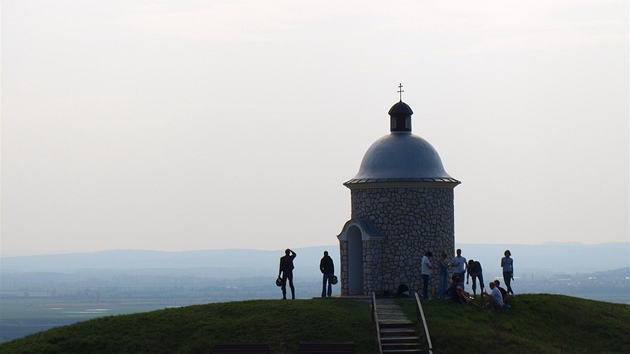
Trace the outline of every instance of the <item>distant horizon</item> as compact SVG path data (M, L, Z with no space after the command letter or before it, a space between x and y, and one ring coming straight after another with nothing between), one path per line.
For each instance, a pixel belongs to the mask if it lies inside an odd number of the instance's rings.
M79 254L93 254L102 252L121 251L144 251L153 252L176 253L194 252L215 251L248 250L257 251L282 252L287 248L268 249L240 247L238 248L210 248L202 249L180 250L164 250L145 248L117 248L88 251L58 251L43 253L38 253L28 254L26 253L6 255L3 251L0 250L0 259L5 258L56 255ZM573 241L564 242L558 241L550 241L534 244L510 243L457 243L455 249L459 248L457 245L488 245L520 246L533 246L552 245L556 244L563 245L587 245L622 244L628 244L630 247L630 240L625 242L607 242L589 243ZM340 245L330 244L328 245L319 245L299 247L291 247L289 248L302 249L330 247L337 247Z

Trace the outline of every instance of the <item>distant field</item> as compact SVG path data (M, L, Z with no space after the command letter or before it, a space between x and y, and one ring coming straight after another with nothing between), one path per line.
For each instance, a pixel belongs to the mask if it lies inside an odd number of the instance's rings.
M101 303L97 304L91 303L39 303L35 301L23 301L19 302L0 302L0 341L7 341L52 328L104 316L138 313L167 308L170 304L148 303L112 304Z
M629 304L630 306L630 292L615 292L611 293L587 293L567 294L565 295L573 296L581 298L614 303Z

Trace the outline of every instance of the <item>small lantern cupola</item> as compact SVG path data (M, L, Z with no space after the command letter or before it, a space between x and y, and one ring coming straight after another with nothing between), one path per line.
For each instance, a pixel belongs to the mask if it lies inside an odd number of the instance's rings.
M399 88L398 92L400 96L400 101L391 107L388 113L390 116L390 132L411 132L411 116L413 113L412 109L406 104L402 100L402 93L404 92L402 84L399 84L398 88Z
M406 104L401 101L391 107L388 113L390 116L390 132L411 132L411 116L413 113L412 109Z

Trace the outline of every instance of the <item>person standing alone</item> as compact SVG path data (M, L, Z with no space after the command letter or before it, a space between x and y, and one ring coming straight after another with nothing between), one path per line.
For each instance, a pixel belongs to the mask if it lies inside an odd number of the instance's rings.
M511 287L511 280L513 280L513 259L510 257L512 253L508 250L504 251L504 256L501 260L501 265L503 272L503 276L504 282L507 288L507 292L513 296L514 293Z
M334 274L334 263L331 257L329 256L327 251L324 251L324 255L320 262L320 270L323 275L323 280L322 293L321 297L326 297L326 296L330 297L332 293L332 281ZM325 288L327 284L327 289Z
M430 279L430 277L433 267L429 259L432 255L432 252L428 251L429 252L426 252L422 259L421 272L422 272L423 284L423 297L426 301L427 300L429 299L428 294L428 287Z
M295 299L295 289L293 283L293 272L294 266L293 261L296 256L296 253L290 249L285 249L285 256L280 258L279 273L278 278L282 277L282 286L281 286L283 297L282 299L286 299L286 283L288 279L289 284L291 291L292 299Z

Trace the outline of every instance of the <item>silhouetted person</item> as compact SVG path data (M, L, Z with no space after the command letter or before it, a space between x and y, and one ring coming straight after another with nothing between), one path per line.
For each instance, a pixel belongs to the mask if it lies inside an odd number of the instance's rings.
M500 286L500 282L497 278L496 280L495 278L494 283L499 290L503 299L504 305L507 303L508 295L507 291L503 288Z
M456 303L473 304L477 306L467 293L463 290L461 281L460 276L456 274L452 276L452 282L447 291L447 295L452 301Z
M446 291L448 284L448 273L449 273L448 269L450 264L447 253L443 252L439 261L439 285L438 298L446 298Z
M403 297L409 297L409 287L405 284L400 284L397 289L397 295Z
M512 253L508 250L504 251L504 256L501 260L501 264L503 275L504 282L507 288L507 292L512 295L515 295L511 287L511 282L514 278L513 277L513 259L510 257Z
M483 291L482 295L486 295L488 303L488 307L493 309L498 310L504 307L504 305L503 298L499 289L495 282L491 282L490 281L489 286L491 290L491 293L486 293L488 292Z
M295 289L293 283L293 276L292 272L294 268L293 260L296 256L295 252L289 249L285 249L285 256L280 258L279 273L278 278L282 277L282 285L281 287L283 295L283 299L286 299L286 283L288 279L292 295L292 299L295 299Z
M433 252L427 251L422 259L421 270L423 282L423 297L425 300L429 300L428 291L428 287L433 267L430 261L430 256L431 258Z
M484 292L484 287L482 269L481 265L479 261L475 261L472 259L468 261L467 274L467 278L466 283L469 284L469 278L472 277L473 282L472 286L473 292L473 296L476 297L476 287L477 289L476 281L479 280L480 287L481 289L480 294Z
M332 258L329 256L327 251L324 251L324 255L320 262L320 271L322 272L323 276L322 297L326 297L326 296L330 297L332 293L332 281L334 274L334 264ZM326 284L327 286L327 292L326 289Z
M453 274L458 275L462 283L461 286L464 290L464 286L463 282L465 278L465 277L467 262L465 257L461 256L462 251L460 250L462 249L457 249L456 252L457 255L452 260L450 264L451 267L453 267Z

